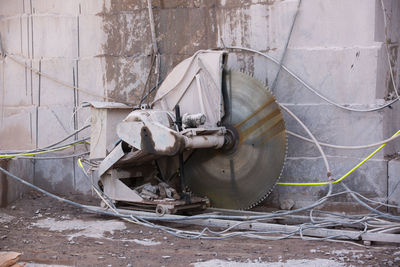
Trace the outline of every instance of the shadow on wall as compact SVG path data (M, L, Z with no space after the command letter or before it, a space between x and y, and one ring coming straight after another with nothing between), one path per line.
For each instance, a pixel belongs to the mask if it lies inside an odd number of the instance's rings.
M1 172L0 175L0 207L6 207L8 203L8 179L5 174ZM0 167L4 169L8 170L8 166L9 160L0 160Z

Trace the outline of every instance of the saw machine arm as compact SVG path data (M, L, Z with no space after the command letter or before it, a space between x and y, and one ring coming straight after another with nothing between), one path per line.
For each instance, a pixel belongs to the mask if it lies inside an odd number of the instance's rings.
M179 132L176 128L175 123L176 119L174 115L168 111L150 110L136 110L131 113L124 121L118 124L117 131L119 138L137 150L141 150L147 153L163 156L174 156L182 152L186 149L207 148L222 148L224 141L225 127L187 128L183 131ZM194 115L186 114L184 124L189 124L194 116L206 117L202 114L198 114Z

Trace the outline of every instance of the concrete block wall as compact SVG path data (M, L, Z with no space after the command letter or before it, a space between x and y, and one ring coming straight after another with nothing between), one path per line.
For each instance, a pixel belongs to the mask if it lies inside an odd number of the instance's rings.
M142 93L151 62L151 38L146 0L75 0L71 1L27 0L16 1L4 0L0 2L0 30L6 50L24 62L68 84L74 84L91 92L94 96L65 87L37 75L6 58L0 63L1 75L2 118L0 129L0 136L4 137L19 130L19 135L11 139L0 138L1 149L35 147L50 143L83 126L89 115L87 110L81 109L76 113L77 122L72 118L74 109L83 101L102 100L102 96L121 101L137 104ZM341 104L356 108L368 108L385 102L385 98L392 92L384 42L383 14L378 0L303 0L285 59L285 65L324 95ZM175 65L198 50L226 46L244 46L259 50L277 59L281 57L293 17L297 7L297 0L263 0L249 1L205 0L179 1L152 0L155 20L157 41L161 55L161 78L165 77ZM343 111L318 98L287 73L282 70L274 93L279 102L284 103L307 124L319 140L333 144L356 145L376 142L388 137L400 126L399 107L371 113L359 113ZM55 192L90 192L76 164L76 158L60 161L36 161L28 163L35 167L33 182ZM385 156L399 151L399 142L387 147L347 179L349 186L372 198L383 199L390 193L391 184L388 172L388 160ZM289 136L288 157L282 179L286 181L320 181L326 179L321 158L314 146ZM276 75L277 66L263 57L243 52L230 53L228 66L249 72L269 86ZM400 37L399 27L400 3L396 0L384 0L388 17L388 35L390 51L397 84L400 69L398 48ZM278 186L267 202L276 205L288 198L292 198L298 207L306 204L322 196L327 190L322 187L288 187ZM325 149L331 163L334 176L339 177L370 153L374 149L351 151ZM305 134L292 118L286 117L286 125L289 130ZM350 201L345 196L336 202ZM78 137L89 136L87 130Z
M398 205L400 197L400 189L399 191L400 183L400 162L399 158L395 158L397 159L393 159L388 162L388 178L389 176L388 185L388 193L389 191L388 199L388 203L391 204ZM400 208L395 211L400 212Z

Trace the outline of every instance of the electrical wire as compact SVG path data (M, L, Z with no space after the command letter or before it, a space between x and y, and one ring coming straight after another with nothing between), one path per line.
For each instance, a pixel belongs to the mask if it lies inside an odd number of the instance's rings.
M0 154L19 154L36 152L41 151L45 151L49 149L50 148L52 148L61 143L72 137L78 133L90 127L90 125L86 125L84 126L70 134L60 140L53 143L42 148L33 149L29 150L22 150L4 151L0 151ZM90 138L86 138L82 140L87 140ZM74 142L70 144L75 144L76 142L75 140Z
M384 104L384 105L373 108L367 109L357 109L353 108L343 105L339 104L332 100L326 97L320 93L310 85L308 84L302 79L287 67L283 64L282 65L282 69L284 70L303 85L304 87L325 101L337 107L348 111L361 112L372 112L381 110L389 106L390 106L399 100L399 98L397 98ZM262 56L268 59L278 65L280 64L279 61L272 57L266 54L256 50L247 47L237 46L225 46L223 47L218 48L221 49L241 50L251 52Z
M330 218L325 218L316 220L312 215L313 209L322 204L329 198L339 194L332 194L332 185L340 180L323 183L329 186L327 195L319 200L308 206L291 211L283 211L268 215L252 216L225 216L221 215L213 216L193 216L183 220L197 220L203 218L214 218L243 220L221 231L213 231L206 227L201 231L184 231L152 223L150 220L160 221L164 218L158 218L120 214L111 201L95 184L91 183L96 192L99 196L113 212L94 210L88 206L83 205L57 196L35 186L12 174L0 167L0 171L24 184L58 200L92 212L119 217L130 222L161 230L179 237L193 239L201 238L206 239L223 239L237 236L241 236L265 240L280 240L286 238L293 237L298 233L303 240L326 240L330 241L334 238L347 238L351 240L359 240L361 235L367 231L367 224L364 222L372 219L367 217L356 220L349 219L345 220L337 220ZM310 213L311 223L299 224L296 231L250 231L228 232L244 223L255 222L263 219L280 217L307 210L311 209ZM364 227L363 231L356 232L354 236L342 235L335 235L322 238L304 237L304 230L328 227L339 226L346 223L353 224L362 223ZM346 191L339 193L348 193L355 197L358 202L380 216L391 219L399 220L398 216L390 216L377 210L372 208L357 197L359 196L368 201L371 200L345 187ZM321 147L323 143L319 143L313 135L297 117L296 117L313 140L308 139L316 144L325 160L328 174L330 174L329 164ZM398 228L398 226L382 221L381 223L382 227L376 229L379 232L388 232ZM19 157L39 154L53 152L66 147L63 147L41 151L30 152L23 154L18 154ZM80 158L77 162L85 174L85 177L89 178ZM276 77L274 83L278 77L286 52L284 52L280 63L280 67ZM280 235L282 236L264 236L268 234ZM168 218L164 221L178 221ZM387 204L374 201L375 204ZM4 156L16 156L17 154L11 155L2 155ZM289 114L292 112L284 108ZM287 49L289 38L285 49ZM78 90L77 86L73 88ZM43 75L40 71L38 74ZM145 96L150 94L152 90ZM293 29L294 21L291 30ZM369 159L368 157L364 162Z
M81 169L84 175L87 179L91 186L97 194L107 206L115 212L118 213L115 206L110 198L95 184L92 181L88 175L82 163L81 158L78 158L77 163L78 161L78 165Z
M79 144L85 143L88 141L84 140L80 140L82 141L75 142L74 144L62 146L58 148L51 149L40 151L28 153L9 154L2 154L0 155L0 159L3 158L10 158L21 157L37 155L49 153L59 151L64 150L68 148L72 147Z
M353 192L353 191L348 188L345 183L341 183L341 184L345 189L345 190L349 192L350 196L355 200L362 206L374 213L379 215L385 218L393 220L400 221L400 216L397 216L385 213L371 207L367 204L358 198Z
M331 179L332 176L329 164L326 156L324 152L319 143L311 132L305 124L291 111L286 107L280 104L279 107L285 111L298 122L311 138L314 142L318 149L322 157L326 168L327 174L328 179ZM280 184L282 183L277 183ZM329 183L324 183L327 184Z
M337 149L355 150L371 148L382 145L386 143L388 143L400 137L400 135L393 135L393 136L385 140L375 143L366 145L352 146L336 145L325 143L318 141L318 143L322 146ZM290 131L286 129L286 133L293 136L305 141L312 143L314 143L314 141L308 138Z
M281 58L279 62L279 67L274 79L271 87L271 91L274 92L278 78L282 68L282 65L284 61L287 51L288 47L292 34L295 24L300 8L302 1L303 0L298 0L298 3L296 11L294 16L292 22L288 36Z
M385 41L385 45L388 63L390 76L392 81L393 89L398 100L400 98L395 81L393 68L392 65L391 59L389 46L388 41L389 43L387 28L387 15L385 7L383 0L380 0L382 12L383 12L384 24Z
M228 231L233 230L234 227L229 227L226 229L219 231L213 231L206 227L201 232L193 231L186 231L152 223L146 217L140 216L136 216L118 213L116 209L112 212L97 209L71 201L48 192L12 174L0 167L0 171L4 173L8 176L22 183L51 197L74 206L88 211L88 212L117 217L121 218L140 225L157 229L181 238L196 239L212 239L219 240L238 236L266 240L279 240L292 237L296 234L299 234L301 239L310 240L310 237L305 237L303 231L309 229L323 228L329 226L328 222L323 222L316 224L300 224L295 231L242 231L229 233ZM314 240L319 240L332 241L333 238L347 238L351 240L359 240L360 237L365 231L355 232L354 236L342 235L337 235L320 238L311 238ZM331 194L332 184L330 184L330 189L326 197L315 203L316 204L322 204ZM160 221L161 217L149 217L150 220ZM259 216L245 216L245 218L254 220ZM199 219L200 216L192 216L191 218ZM340 223L330 224L337 227ZM245 222L238 222L235 227L240 224ZM264 236L268 234L272 234L275 236ZM233 216L219 216L228 218ZM103 195L102 199L106 202L105 198ZM283 216L280 212L278 216ZM212 234L212 236L206 234L208 233ZM350 241L342 241L346 243ZM234 216L237 217L244 217L242 216ZM355 242L354 245L358 245Z
M378 148L374 151L368 156L349 171L341 177L340 178L333 182L335 184L340 182L350 175L352 173L361 166L367 161L384 147L388 144L386 143L384 144L383 144ZM327 182L306 183L298 183L282 182L278 182L277 185L281 185L300 186L312 186L327 185ZM400 134L400 130L393 135L393 137Z
M158 89L158 87L163 81L163 79L161 79L154 87L149 90L149 92L148 92L141 98L139 106L145 101L143 100L146 100L149 95L157 89Z
M89 151L85 151L80 153L68 155L63 156L59 155L61 156L40 157L36 157L24 156L20 157L18 156L13 159L28 159L43 160L47 160L62 159L78 157L86 155L90 153Z
M200 233L197 233L184 231L170 232L176 230L171 228L152 224L149 224L146 220L155 218L140 218L140 219L130 216L118 214L116 210L116 214L110 214L107 212L101 212L99 213L121 217L127 219L131 222L138 223L147 226L151 226L155 228L164 230L181 237L198 238L218 239L241 235L243 236L267 240L277 240L293 236L294 234L298 232L303 239L322 240L328 240L334 238L343 237L343 235L339 235L322 238L307 238L303 236L303 229L316 228L329 225L329 222L325 220L318 225L304 225L299 226L298 231L287 233L283 231L255 232L236 232L225 235L227 231L232 229L238 225L245 222L239 222L233 227L231 227L219 232L212 231L205 227ZM327 196L319 201L315 202L313 205L288 212L278 212L271 217L282 216L317 206L321 204L333 194L331 194L332 188L332 183L328 181L329 189ZM270 237L260 236L260 234L286 234L281 237ZM259 219L268 218L265 214L264 216L247 216L244 218ZM219 235L225 234L222 236L203 236L207 232ZM1 171L14 178L19 178L9 173L0 167ZM78 204L77 206L85 207L86 206L63 199L70 204ZM357 234L357 236L347 238L354 239L358 239L363 232ZM103 201L107 202L98 190L95 191L100 194ZM355 196L356 194L347 188L347 191ZM201 216L193 216L197 219L201 218ZM317 145L318 143L314 136L314 141ZM61 200L56 195L51 196ZM319 147L322 152L321 154L324 155L323 150ZM80 166L84 169L79 159ZM382 216L388 216L385 214L379 214ZM88 210L93 212L93 210L89 208ZM239 217L237 216L228 216L229 217ZM325 164L328 166L327 170L329 170L329 165ZM44 190L38 190L44 193ZM390 229L394 229L392 225ZM100 212L97 209L96 212ZM211 217L215 219L215 216ZM226 216L222 216L226 218Z
M11 59L11 60L20 65L30 70L37 75L39 75L48 79L65 87L77 90L82 92L88 95L99 97L106 100L111 100L115 102L121 102L119 103L129 104L127 103L122 101L118 101L115 99L111 97L98 94L94 93L90 90L81 88L74 85L72 85L57 79L34 68L29 66L26 64L18 60L13 56L10 54L6 52L5 55Z
M151 62L145 84L144 85L141 100L139 104L140 107L143 103L144 98L145 100L146 89L149 85L150 80L152 71L156 58L153 51L151 58ZM149 87L149 92L146 94L149 95L150 93L150 89Z
M74 107L74 110L70 119L68 123L68 125L71 129L75 130L73 124L74 119L78 111L84 108L90 107L91 104L88 102L82 102L78 107ZM87 124L85 123L84 123L85 125Z

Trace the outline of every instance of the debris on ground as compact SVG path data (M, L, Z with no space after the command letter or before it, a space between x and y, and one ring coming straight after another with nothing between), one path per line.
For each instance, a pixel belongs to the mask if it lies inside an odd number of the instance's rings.
M33 197L27 196L13 204L16 208L11 207L0 209L0 214L5 214L10 220L0 223L0 236L6 236L0 242L0 252L17 251L22 253L18 262L28 263L25 267L32 266L140 266L192 266L196 267L211 266L246 266L251 267L270 266L397 266L399 262L400 254L398 247L379 244L373 244L369 247L358 246L347 243L337 243L321 241L304 241L300 239L289 239L277 241L254 240L243 237L235 237L223 240L182 239L158 230L126 222L110 217L87 213L81 210L44 196L38 196ZM77 196L69 196L69 198L91 205L98 205L98 199L81 199ZM189 225L185 226L179 225L185 231L198 231L202 228ZM35 213L38 209L44 217L38 218Z
M11 252L0 252L0 267L9 267L13 266L14 267L23 266L25 265L21 265L17 264L17 263L19 259L22 254L17 252L13 252L9 251Z

